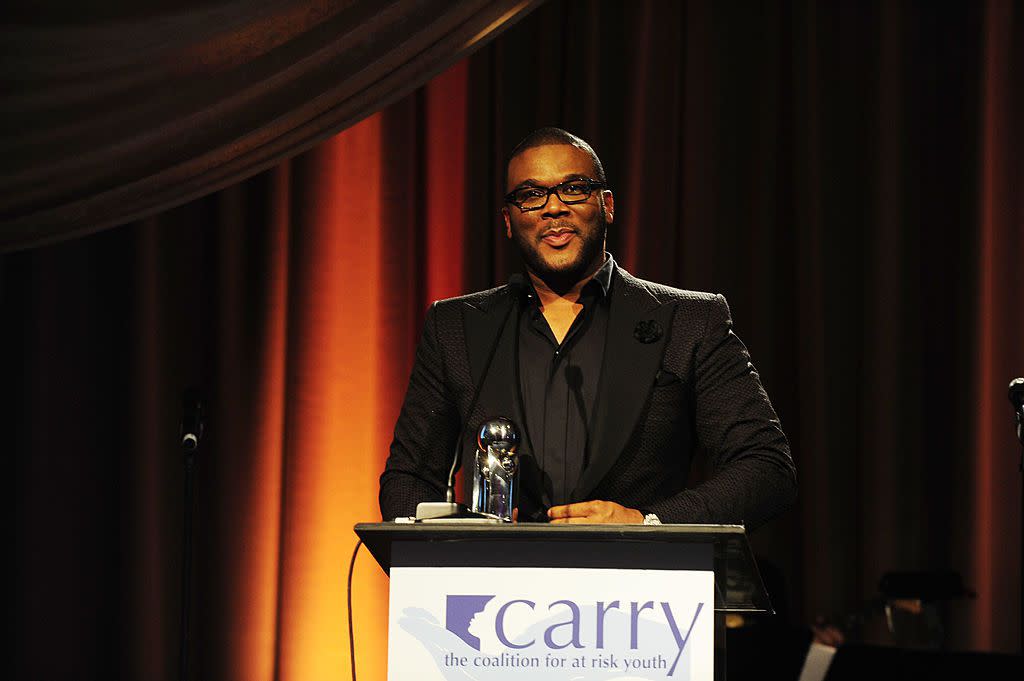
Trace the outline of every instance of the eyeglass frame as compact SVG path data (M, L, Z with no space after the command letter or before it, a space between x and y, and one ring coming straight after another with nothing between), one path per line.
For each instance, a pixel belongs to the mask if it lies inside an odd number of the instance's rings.
M539 185L531 185L521 186L506 195L504 201L516 207L522 212L530 212L543 209L554 193L564 205L573 205L583 203L590 199L595 190L603 190L608 188L606 183L588 178L583 176L582 178L569 179L551 187L546 187ZM514 197L515 193L526 188L545 190L546 194L542 203L535 208L524 208ZM566 201L558 191L559 188L571 183L584 183L588 185L589 191L586 197Z

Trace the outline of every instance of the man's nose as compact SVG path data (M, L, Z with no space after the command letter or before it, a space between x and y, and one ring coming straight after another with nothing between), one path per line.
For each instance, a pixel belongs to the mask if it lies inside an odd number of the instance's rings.
M556 217L563 216L569 213L569 209L567 205L563 203L556 192L551 192L542 210L542 217L547 216Z

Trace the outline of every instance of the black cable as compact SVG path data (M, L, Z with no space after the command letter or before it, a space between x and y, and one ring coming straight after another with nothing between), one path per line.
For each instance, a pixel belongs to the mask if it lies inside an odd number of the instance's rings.
M349 642L350 648L351 672L352 681L356 681L356 658L354 640L354 631L352 609L352 581L355 563L358 552L363 543L360 537L353 552L349 568L347 582L348 629Z

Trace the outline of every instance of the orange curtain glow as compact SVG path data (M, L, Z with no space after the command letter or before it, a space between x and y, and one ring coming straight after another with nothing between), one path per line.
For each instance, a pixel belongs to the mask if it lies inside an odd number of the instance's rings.
M299 204L308 207L302 218L308 236L295 254L295 299L303 303L294 311L287 377L288 394L302 396L289 401L285 421L282 516L283 539L280 554L280 633L278 643L280 674L286 678L333 679L347 664L345 641L345 565L355 543L351 528L356 522L376 516L375 484L387 443L380 438L377 409L380 391L377 367L387 352L386 330L381 328L378 300L380 284L380 117L372 117L314 150L305 161L312 165ZM369 678L381 678L385 635L380 626L387 601L384 580L361 569L354 604L360 613L361 648Z
M460 247L465 226L461 202L461 179L465 161L465 104L466 68L463 62L433 81L424 91L424 118L430 130L421 162L428 177L445 178L443 192L426 192L423 210L425 286L413 300L389 284L394 270L405 265L394 256L406 250L389 242L386 222L385 115L376 114L274 172L268 300L258 397L259 427L251 434L252 462L258 467L240 521L232 620L237 628L224 678L333 680L346 676L350 661L347 646L345 572L356 541L352 525L378 518L377 485L411 363L409 333L415 334L419 316L395 314L396 310L424 308L429 300L458 294L463 288ZM388 592L386 576L365 552L357 563L353 585L353 609L359 679L386 678Z

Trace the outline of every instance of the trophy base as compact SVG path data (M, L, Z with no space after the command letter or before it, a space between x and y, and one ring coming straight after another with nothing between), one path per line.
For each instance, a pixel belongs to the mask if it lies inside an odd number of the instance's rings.
M430 518L416 521L416 522L426 524L485 524L489 525L500 524L504 524L507 522L501 519L477 514L468 514L461 516L453 516Z
M422 502L417 505L416 514L416 522L435 523L473 523L496 524L506 522L500 518L470 511L467 507L461 504L450 502Z

